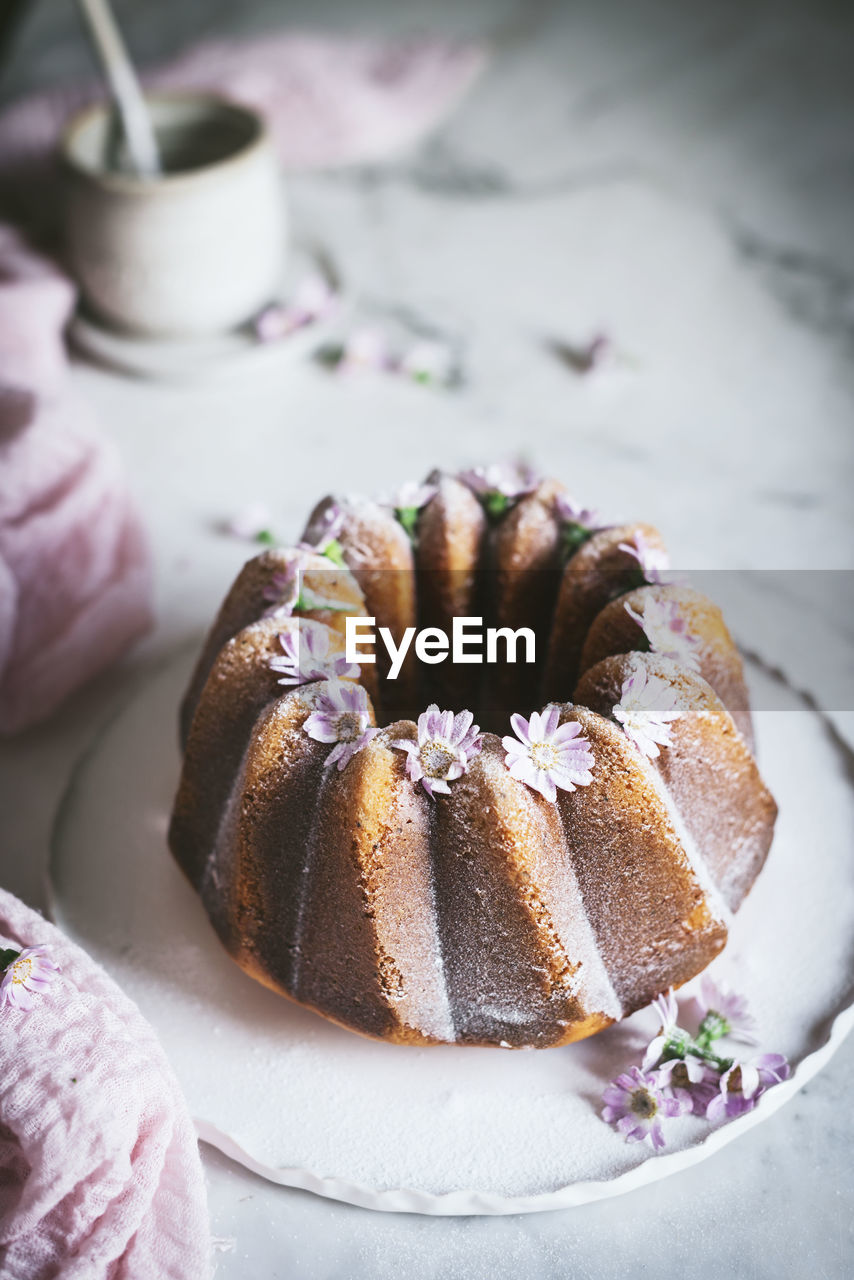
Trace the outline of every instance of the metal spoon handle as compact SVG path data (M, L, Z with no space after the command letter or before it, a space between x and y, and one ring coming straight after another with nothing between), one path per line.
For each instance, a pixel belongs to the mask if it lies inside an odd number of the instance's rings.
M157 142L149 113L134 69L109 4L109 0L77 0L109 84L125 134L130 161L137 174L143 177L156 177L162 172Z

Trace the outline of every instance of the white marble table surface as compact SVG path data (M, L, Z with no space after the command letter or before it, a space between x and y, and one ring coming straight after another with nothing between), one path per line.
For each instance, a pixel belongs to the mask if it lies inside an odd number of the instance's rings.
M152 532L158 566L156 631L128 661L74 698L51 723L0 747L0 882L41 905L51 816L76 758L108 711L167 654L203 628L247 548L218 534L217 523L253 499L268 502L284 531L295 533L313 497L328 488L387 489L440 463L448 468L524 449L587 501L659 524L681 565L692 568L846 568L854 565L850 493L854 410L854 167L851 163L854 12L834 3L718 3L704 6L645 0L551 6L484 0L413 5L333 2L228 6L160 1L122 5L135 46L151 57L208 27L259 29L274 21L397 32L428 28L488 38L496 45L490 69L451 122L416 152L387 166L288 181L294 228L329 253L350 292L390 316L401 308L462 344L466 380L457 392L437 392L383 378L344 386L315 365L272 352L262 363L183 387L137 383L80 364L74 376L123 450ZM852 1273L853 1118L848 1095L854 1051L850 1041L821 1075L776 1116L695 1170L611 1202L527 1218L447 1220L377 1215L269 1185L205 1149L213 1233L233 1243L217 1256L219 1277L488 1277L498 1272L541 1277L836 1277ZM72 73L85 64L69 12L49 1L34 13L5 86L6 93ZM629 361L619 375L580 379L553 352L555 341L582 342L599 329L610 333ZM850 646L848 608L827 606L826 629Z

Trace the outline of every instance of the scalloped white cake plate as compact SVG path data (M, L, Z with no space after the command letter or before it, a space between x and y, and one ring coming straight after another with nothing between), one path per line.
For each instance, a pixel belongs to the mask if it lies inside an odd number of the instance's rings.
M657 1023L649 1009L581 1044L535 1052L449 1047L403 1048L360 1038L275 995L243 974L221 948L193 891L168 854L164 837L179 767L175 714L195 654L181 654L151 680L103 731L76 771L57 821L50 873L56 921L108 969L156 1028L181 1082L201 1138L269 1180L375 1209L441 1214L500 1214L548 1210L612 1196L678 1171L704 1158L773 1112L825 1064L852 1025L854 925L854 755L810 706L755 663L748 664L755 705L780 707L756 713L761 766L781 810L770 861L734 924L729 945L712 970L747 993L760 1024L762 1048L788 1054L794 1077L766 1093L753 1113L715 1130L693 1116L669 1122L669 1150L657 1158L646 1145L628 1145L598 1117L602 1089L612 1076L638 1058Z

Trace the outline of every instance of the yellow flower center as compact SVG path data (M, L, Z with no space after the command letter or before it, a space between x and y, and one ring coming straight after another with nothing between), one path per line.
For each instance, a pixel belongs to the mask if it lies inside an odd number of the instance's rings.
M24 985L30 976L32 968L32 957L27 957L16 960L12 967L12 983Z
M531 745L530 756L535 768L547 772L556 767L559 762L559 754L557 748L550 743L538 742Z
M339 716L335 723L335 728L338 741L343 742L351 742L357 739L362 732L361 723L361 717L351 712L346 712Z
M644 1119L651 1119L657 1112L658 1107L656 1101L652 1095L645 1089L636 1089L631 1095L630 1110L638 1117Z
M679 1062L672 1072L671 1077L672 1081L677 1085L681 1087L689 1087L691 1082L688 1073L687 1068L684 1062Z
M431 778L444 779L457 757L441 740L433 740L424 744L420 750L420 759L425 775Z

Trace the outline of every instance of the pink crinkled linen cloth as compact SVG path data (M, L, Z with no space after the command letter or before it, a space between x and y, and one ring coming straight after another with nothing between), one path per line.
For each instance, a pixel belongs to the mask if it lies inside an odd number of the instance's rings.
M101 435L70 384L62 332L75 300L73 287L50 262L31 251L16 232L0 224L0 733L16 732L48 716L68 694L117 657L151 624L151 564L147 542L115 447Z
M450 111L485 66L486 52L480 44L429 38L394 41L300 33L273 34L252 40L212 40L199 44L166 66L144 77L147 88L158 90L196 89L219 92L255 107L267 117L282 165L288 168L313 168L376 160L412 143ZM104 93L91 85L27 96L0 114L0 169L36 167L49 156L70 113Z
M0 889L0 949L43 945L61 973L46 989L32 994L29 1012L7 1005L0 1007L0 1277L9 1280L199 1280L211 1274L211 1251L202 1168L192 1122L176 1079L155 1034L134 1005L99 966L48 922L8 893Z

